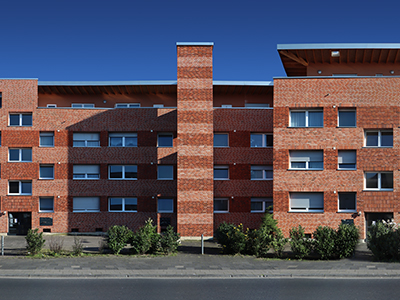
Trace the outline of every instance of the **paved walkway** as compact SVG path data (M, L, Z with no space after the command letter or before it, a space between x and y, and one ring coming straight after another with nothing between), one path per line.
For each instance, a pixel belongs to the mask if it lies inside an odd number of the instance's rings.
M103 277L118 278L173 277L261 277L301 277L314 278L329 277L342 278L361 277L368 278L373 277L400 278L400 264L373 262L370 252L364 243L360 243L353 258L331 261L304 261L271 259L267 260L244 256L236 256L220 255L220 248L213 242L205 242L205 255L201 255L200 241L184 241L177 255L167 256L153 256L107 255L97 255L81 257L35 259L24 256L25 237L5 236L5 256L0 256L0 277L35 277L48 278L69 277L92 278ZM84 245L85 252L98 253L99 246L102 241L102 237L96 236L82 236L82 241ZM74 242L74 237L68 236L46 236L46 248L48 248L51 240L63 239L64 249L71 250Z

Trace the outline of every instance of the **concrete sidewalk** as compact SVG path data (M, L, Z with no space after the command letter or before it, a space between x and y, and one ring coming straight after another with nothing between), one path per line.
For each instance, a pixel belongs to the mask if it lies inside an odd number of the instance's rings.
M200 254L200 241L184 241L177 255L167 256L159 256L97 255L81 257L35 259L22 256L25 241L24 237L5 236L5 251L11 254L0 258L0 277L28 277L49 278L68 277L90 278L105 277L113 278L184 277L217 277L221 278L242 277L293 277L320 278L327 277L340 278L344 277L349 278L355 277L362 278L400 278L400 264L373 262L371 254L364 243L360 243L353 258L330 261L307 261L271 259L267 260L246 256L236 256L220 255L220 249L214 242L206 242L205 255ZM81 236L86 252L96 253L103 238L98 236ZM64 240L64 249L71 250L74 238L69 236L61 236ZM46 247L48 248L50 239L56 236L46 236Z

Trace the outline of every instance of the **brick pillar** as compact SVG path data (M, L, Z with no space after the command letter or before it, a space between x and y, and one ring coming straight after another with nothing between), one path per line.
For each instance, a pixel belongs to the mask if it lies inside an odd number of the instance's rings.
M198 237L202 234L208 237L213 237L213 88L212 57L213 43L177 43L177 137L178 141L177 156L177 230L184 237Z

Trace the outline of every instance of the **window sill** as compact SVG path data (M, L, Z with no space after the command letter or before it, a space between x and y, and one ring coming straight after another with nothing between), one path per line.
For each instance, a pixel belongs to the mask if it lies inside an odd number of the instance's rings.
M364 189L363 192L393 192L393 189Z
M53 146L47 146L39 145L39 148L54 148L54 144Z
M309 211L301 210L289 210L288 213L324 213L324 211L322 210L312 210L314 211L307 210Z
M231 180L229 178L225 179L218 178L214 178L214 181L226 181Z
M110 148L136 148L139 146L107 146Z
M357 128L357 126L336 126L336 128Z
M343 169L338 168L337 171L355 171L358 169L347 169L341 168Z
M54 209L53 211L39 211L39 213L54 213Z
M388 148L393 148L393 146L364 146L361 148L366 149L373 149Z
M110 210L107 212L114 213L137 213L137 210L133 211L110 211Z
M39 180L54 180L54 178L39 178Z
M322 171L325 169L293 169L289 168L289 169L286 170L288 171Z
M273 146L252 146L249 148L271 148L272 150Z
M157 178L157 180L171 181L175 179L172 178Z
M172 211L159 211L156 213L175 213Z
M212 146L215 148L229 148L229 146Z
M136 178L128 178L130 179L122 178L108 178L108 180L117 180L122 181L120 180L125 181L133 181L131 180L135 181L138 179Z
M253 181L272 181L273 179L274 178L270 178L266 179L250 179Z
M251 213L266 213L273 214L273 211L251 211Z
M73 211L73 213L98 213L101 211L99 210L97 211Z
M307 128L325 128L322 126L309 126L299 127L289 126L286 128L291 128L295 129L298 128L302 129Z
M7 161L10 163L32 163L32 161Z
M100 178L95 178L97 179L91 178L73 178L73 180L100 180Z
M32 194L6 194L9 196L32 196Z
M222 214L226 213L225 214L230 212L228 211L214 211L214 213Z
M101 146L73 146L73 148L101 148Z
M337 213L350 213L354 214L355 213L359 213L355 210L338 210Z

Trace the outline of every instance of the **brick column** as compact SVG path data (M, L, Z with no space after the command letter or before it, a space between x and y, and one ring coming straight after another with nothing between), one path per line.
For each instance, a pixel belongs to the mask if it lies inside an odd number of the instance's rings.
M178 140L177 157L177 231L184 237L198 237L202 234L208 237L213 236L213 88L212 57L213 43L177 43L177 136Z

